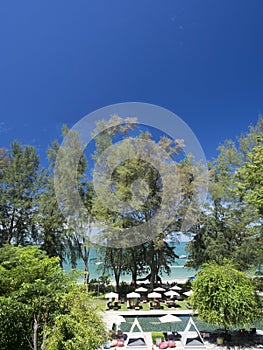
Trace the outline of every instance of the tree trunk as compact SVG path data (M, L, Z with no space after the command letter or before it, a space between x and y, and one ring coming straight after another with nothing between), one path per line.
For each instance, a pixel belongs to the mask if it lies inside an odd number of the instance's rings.
M45 313L44 318L44 322L43 333L44 333L43 337L43 341L41 346L41 350L45 350L46 348L46 340L47 334L44 332L46 327L47 327L48 321L48 313Z
M38 315L34 314L34 318L33 333L33 349L36 350L38 349L38 323L37 316Z
M132 282L131 280L132 286L133 284L136 288L137 282L137 269L133 269L132 272Z
M87 285L88 285L89 281L90 274L89 271L89 263L90 247L86 245L85 244L84 251L84 260L83 258L85 266L86 278L85 280Z
M150 268L150 288L153 289L154 289L156 276L156 264L154 250L154 243L152 242L150 243L149 256L150 260L149 264Z
M120 272L118 271L114 271L116 286L116 290L117 294L119 292L120 278Z
M88 290L89 278L90 277L89 270L89 256L90 250L85 244L83 249L82 245L78 239L76 239L76 243L77 243L80 256L83 261L85 270L85 276L84 283L87 287Z
M89 268L88 261L88 257L85 255L83 258L83 260L85 268L85 284L88 285L89 281Z

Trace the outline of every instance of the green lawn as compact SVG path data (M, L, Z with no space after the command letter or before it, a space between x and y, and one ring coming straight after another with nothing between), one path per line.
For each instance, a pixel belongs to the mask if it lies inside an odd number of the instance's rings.
M104 294L99 296L94 297L94 300L96 304L101 310L105 311L106 309L106 307L107 299L105 299ZM169 308L163 303L161 303L161 306L163 306L163 310L183 310L187 309L186 303L187 305L187 298L186 300L178 301L175 303L179 306L175 308ZM147 303L143 303L139 304L142 306L142 311L147 311L151 310L149 308L148 301ZM126 305L126 301L124 304L119 303L119 304L121 307L122 308L118 310L120 311L127 311L130 309L127 309Z

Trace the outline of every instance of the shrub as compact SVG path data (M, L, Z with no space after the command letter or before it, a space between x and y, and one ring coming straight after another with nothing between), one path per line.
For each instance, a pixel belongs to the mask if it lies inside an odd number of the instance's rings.
M227 330L231 327L246 327L261 317L261 313L258 298L255 294L255 288L251 279L246 273L238 271L231 262L226 260L220 265L215 262L207 263L197 274L193 284L193 294L190 299L192 308L198 311L199 318L208 323L219 326L223 326Z
M156 340L156 338L161 338L162 340L163 341L164 341L164 337L163 333L159 332L153 332L151 333L152 339L153 344L155 344Z

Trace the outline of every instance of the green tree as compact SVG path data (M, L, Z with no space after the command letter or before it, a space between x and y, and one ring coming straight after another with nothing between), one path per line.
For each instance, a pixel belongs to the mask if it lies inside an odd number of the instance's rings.
M258 212L262 219L263 217L263 146L262 136L258 140L258 146L253 147L252 151L247 154L247 161L238 169L237 174L237 178L239 179L238 188L239 193L245 201L252 205Z
M105 326L101 318L98 314L98 309L96 309L91 301L87 300L87 295L84 290L79 285L78 288L72 288L74 289L63 297L62 304L62 308L68 312L56 316L54 320L54 325L47 328L45 332L46 337L45 346L45 350L88 350L99 349L106 338L106 331Z
M150 272L152 287L157 281L159 272L163 270L169 271L169 264L176 256L164 241L168 234L183 227L185 218L190 221L200 207L195 206L198 187L204 180L201 175L201 165L194 163L190 156L182 153L183 141L179 140L173 141L162 135L157 142L149 132L134 133L134 128L137 124L133 121L132 126L124 126L116 116L108 122L101 122L98 127L102 132L95 137L96 145L95 160L98 160L95 175L96 185L92 208L92 214L104 230L101 240L107 240L108 246L105 250L105 266L113 269L118 289L120 275L124 271L132 271L132 278L135 283L139 270L130 265L134 263L133 255L137 257ZM122 142L111 148L115 137ZM131 250L135 246L139 247Z
M11 151L3 156L3 152L1 160L0 207L0 247L4 244L26 245L32 243L33 238L36 233L36 229L33 218L37 209L35 206L35 198L38 191L37 183L38 185L39 158L34 147L30 146L23 147L16 141L12 143Z
M248 255L253 261L253 266L260 270L263 263L263 233L262 229L263 211L263 150L262 137L258 137L258 144L248 153L246 162L236 172L237 182L236 194L240 197L247 207L250 207L253 214L250 218L255 218L254 221L251 220L250 228L251 234L244 242L243 249L239 251L239 256L244 260Z
M43 340L42 332L55 315L61 312L59 301L66 292L70 289L74 282L73 278L65 274L59 266L59 258L48 258L45 252L34 246L22 247L18 247L7 245L0 249L0 302L2 306L1 310L0 327L0 333L1 349L32 349L37 350L40 346ZM18 331L17 337L13 337L14 330ZM8 323L15 326L8 329ZM18 311L16 314L14 310Z
M235 177L231 163L227 155L227 151L224 147L215 164L210 165L210 184L208 200L202 213L193 230L196 234L193 240L188 244L187 249L189 253L189 259L188 266L198 268L205 262L211 260L220 261L224 258L233 259L238 263L242 269L250 267L251 261L251 257L248 256L246 260L242 259L237 253L245 240L250 237L251 231L249 225L254 214L249 207L243 205L232 190L235 185Z
M50 162L55 174L55 179L56 195L59 200L59 208L62 212L65 218L64 233L61 238L65 244L68 258L74 268L76 267L77 259L81 259L85 267L85 283L89 283L89 263L90 251L93 245L90 238L92 226L91 205L91 199L93 195L93 189L91 184L87 178L87 162L86 157L82 150L82 143L77 132L70 130L65 125L63 128L64 143L60 147L56 140L48 151ZM80 209L72 205L76 196L76 189L84 207Z
M103 275L105 275L107 271L111 270L113 271L116 287L116 291L118 292L119 291L121 274L125 271L124 264L125 266L125 256L124 251L126 251L122 248L101 247L98 251L102 257L103 261L103 265L99 266L99 270L101 270Z
M2 350L10 350L31 349L32 344L31 339L32 334L31 313L31 308L23 303L15 300L11 297L2 297L1 295L0 300L0 345ZM1 275L2 278L2 272Z
M39 179L41 191L40 190L36 197L36 206L38 209L34 217L35 225L37 228L37 234L34 242L39 245L42 249L46 251L49 257L54 257L59 256L61 265L66 259L68 254L67 241L67 230L65 217L64 217L59 209L55 193L54 184L53 171L43 170Z
M203 320L214 325L223 326L227 331L230 327L243 326L247 326L259 318L260 314L260 304L251 278L246 273L238 271L230 262L224 260L220 265L214 262L207 263L198 273L192 284L193 294L190 299L192 308L198 311L198 317Z
M187 265L191 267L198 268L205 262L212 260L220 261L224 258L232 259L243 270L259 266L262 262L262 235L261 231L262 223L259 215L249 200L247 200L247 196L252 193L248 188L244 178L241 180L241 171L244 175L245 167L251 164L251 152L257 143L259 137L263 131L263 119L260 117L255 127L250 127L248 132L240 136L237 142L227 141L219 147L219 156L209 164L210 172L210 182L208 199L202 214L193 230L196 234L193 240L188 244L189 260ZM254 178L258 178L260 188L260 162L259 160L257 173ZM252 180L250 183L250 189L254 186Z
M145 251L145 244L125 249L124 252L125 255L123 261L124 259L125 264L123 267L123 271L128 274L131 274L131 284L135 286L137 285L137 281L138 277L142 275L143 272L148 271L150 270L147 261Z
M169 265L173 264L175 258L178 258L174 251L174 247L169 245L165 240L165 234L163 234L149 242L148 242L143 245L144 249L144 253L145 259L147 263L147 266L150 272L149 276L150 286L151 289L160 282L161 276L164 272L169 275L171 270Z
M4 168L6 167L9 161L8 151L6 149L2 148L0 148L0 179L2 179L3 173Z
M50 281L49 279L55 278L54 272L52 271L57 264L57 259L49 260L46 258L44 252L39 251L37 247L29 247L25 248L9 246L1 247L1 278L0 291L1 299L6 307L13 298L15 309L20 309L21 303L28 312L27 316L30 321L30 328L23 328L28 326L28 323L20 325L21 329L29 343L31 348L37 349L38 343L38 335L39 331L43 327L45 316L48 311L48 303L54 301L54 295L52 296ZM5 315L8 320L10 313ZM50 270L53 272L50 277ZM46 267L47 263L49 263L49 267ZM8 312L8 307L4 309Z

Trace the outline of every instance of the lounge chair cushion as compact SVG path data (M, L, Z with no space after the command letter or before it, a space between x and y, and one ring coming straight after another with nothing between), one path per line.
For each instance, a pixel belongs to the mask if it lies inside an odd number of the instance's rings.
M123 339L119 339L117 342L117 346L119 347L123 347L124 345L124 340Z
M169 348L173 348L176 347L176 344L174 340L169 340L168 343Z
M168 346L168 342L161 342L159 345L159 349L167 349L169 345Z

